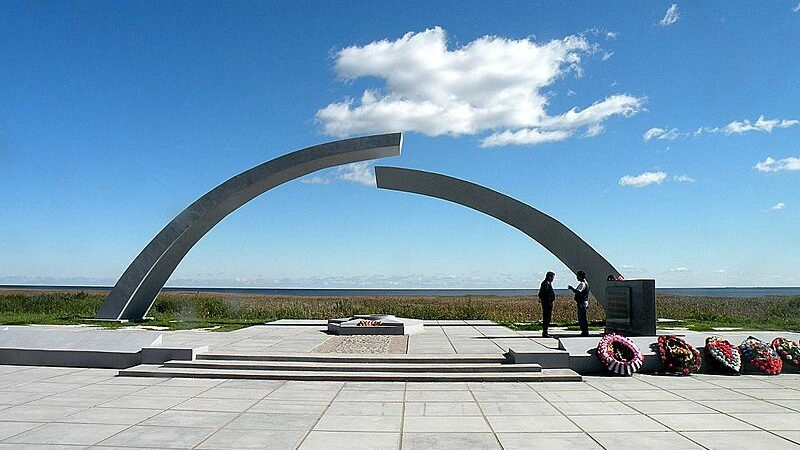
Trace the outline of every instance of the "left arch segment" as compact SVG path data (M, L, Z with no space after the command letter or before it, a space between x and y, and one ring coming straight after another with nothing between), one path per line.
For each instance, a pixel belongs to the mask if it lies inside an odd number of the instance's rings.
M227 215L268 190L279 185L321 169L361 161L400 155L403 136L399 133L393 133L342 140L322 144L287 154L252 168L229 179L201 197L185 209L160 231L140 253L125 271L106 298L96 314L96 319L140 321L153 305L156 297L179 263L199 240Z

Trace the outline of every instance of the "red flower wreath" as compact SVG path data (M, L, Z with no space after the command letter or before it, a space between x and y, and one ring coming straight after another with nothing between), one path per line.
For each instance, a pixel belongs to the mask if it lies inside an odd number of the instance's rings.
M776 375L780 373L782 369L782 361L774 349L755 337L750 336L739 346L744 360L751 370L758 371L767 375Z
M701 359L699 351L689 344L683 339L673 335L663 335L658 337L657 346L659 357L664 367L665 372L683 375L688 375L693 372L699 372L701 364Z
M638 371L644 360L643 354L632 340L620 335L612 333L602 336L597 347L597 356L603 366L610 371L617 374L629 376Z
M800 367L800 347L797 342L781 337L777 337L771 342L771 346L782 360L784 363L792 365L796 367Z
M709 336L706 340L705 352L709 370L716 372L738 375L742 369L742 360L739 348L718 336Z

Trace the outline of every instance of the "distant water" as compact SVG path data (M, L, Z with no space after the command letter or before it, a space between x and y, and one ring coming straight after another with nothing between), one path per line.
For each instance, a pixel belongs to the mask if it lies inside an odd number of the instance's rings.
M429 296L496 296L501 297L524 296L535 296L538 289L283 289L261 288L225 288L203 287L166 287L162 290L169 292L193 292L261 295L312 296L351 297L388 296L398 297ZM698 297L741 297L800 296L800 287L727 287L723 288L657 288L657 294L689 296ZM43 285L0 285L0 289L74 290L93 291L109 291L111 286L65 286ZM570 295L570 291L566 289L556 289L556 295Z
M739 287L735 288L656 288L657 294L674 295L701 297L748 297L746 298L777 296L787 297L794 296L800 296L800 287Z

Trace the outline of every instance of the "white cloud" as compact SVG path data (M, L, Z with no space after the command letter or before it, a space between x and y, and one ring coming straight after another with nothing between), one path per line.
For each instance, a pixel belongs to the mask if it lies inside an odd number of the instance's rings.
M524 129L516 131L505 131L498 133L494 133L481 141L481 146L486 147L493 147L509 145L533 145L561 141L570 137L572 133L568 131L547 131L543 132L535 129Z
M673 177L673 180L677 182L681 182L692 183L696 180L692 178L687 175L683 174L685 175L677 175Z
M741 134L748 132L754 131L770 133L774 130L780 128L788 128L800 125L800 120L794 119L766 119L764 115L760 115L756 121L752 122L746 119L742 121L733 121L723 127L699 127L692 135L696 137L706 133L719 133L728 135ZM643 135L644 140L659 139L666 139L670 140L689 137L691 133L685 133L681 132L676 128L668 129L655 127L646 131Z
M337 178L344 181L352 182L369 186L376 186L374 171L372 166L367 162L358 162L340 166L337 170Z
M666 179L668 175L664 172L645 172L637 176L626 175L619 179L619 185L624 186L628 186L640 188L655 184L662 184Z
M681 136L678 131L677 128L673 128L667 131L666 131L657 137L657 139L662 140L674 140Z
M327 134L340 137L352 134L392 131L414 131L432 136L447 135L471 135L493 131L481 144L486 147L511 144L530 145L561 140L577 135L582 128L591 128L596 132L604 120L616 115L627 117L642 111L644 99L622 94L612 95L581 110L576 107L565 113L551 116L546 110L549 103L546 88L569 72L581 76L581 57L599 51L582 36L571 36L540 44L528 38L516 40L493 36L484 36L456 49L448 49L445 30L437 27L418 33L411 32L394 41L385 40L344 48L335 54L335 71L344 81L370 77L384 80L385 89L366 89L358 99L348 99L330 104L317 112L316 117Z
M798 5L793 8L793 12L798 13L796 12L800 12L800 2Z
M646 269L632 264L626 264L621 266L621 269L623 273L629 276L646 273Z
M653 138L657 138L665 133L665 130L661 128L657 128L655 127L650 129L643 134L643 137L645 141L649 140Z
M659 23L663 27L671 25L677 22L679 18L679 13L677 4L672 4L667 10L665 15Z
M734 121L723 127L708 128L708 127L699 128L694 134L697 135L704 133L723 133L727 135L736 134L742 134L748 132L754 131L771 133L776 128L789 128L795 126L800 125L800 120L792 119L766 119L762 114L754 123L746 119L742 121Z
M668 130L661 128L654 127L645 132L643 136L644 140L648 141L652 139L665 140L672 140L676 139L681 136L676 127Z
M312 177L306 177L301 179L300 182L306 184L322 185L326 185L331 183L331 180L323 177L318 176L314 176Z
M762 172L794 171L800 171L800 158L796 157L788 157L780 160L776 160L771 157L767 157L764 161L757 163L754 168Z
M604 28L594 27L589 29L586 33L601 37L607 40L613 40L617 38L620 32L611 31Z
M566 129L570 130L585 126L590 126L599 124L613 115L621 115L625 117L630 117L643 110L643 99L633 97L626 95L613 95L601 101L596 102L590 106L582 110L575 108L561 115L550 117L544 117L541 121L541 126L545 129Z
M589 126L584 134L585 137L593 137L601 134L605 131L605 127L601 124L600 123L596 123L596 124Z
M779 211L784 209L786 205L782 202L780 202L776 204L770 208L775 211Z
M726 134L740 134L751 131L758 131L771 133L774 128L788 128L800 124L800 121L796 120L765 119L762 114L755 123L745 120L741 122L732 122L725 127L722 131Z

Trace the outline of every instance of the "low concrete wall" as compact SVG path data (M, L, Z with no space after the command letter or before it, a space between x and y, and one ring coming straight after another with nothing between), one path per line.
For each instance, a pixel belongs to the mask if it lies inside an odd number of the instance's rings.
M144 348L137 352L104 351L90 350L38 349L10 348L0 348L0 364L13 365L94 368L123 369L142 364L159 364L172 360L193 360L197 354L208 350L207 346L195 348L162 348L158 347Z
M98 368L123 369L144 363L157 364L176 359L182 360L193 359L198 352L208 351L208 346L193 348L161 347L162 336L160 332L144 330L109 330L91 327L47 326L5 326L0 329L0 364L11 365Z
M132 353L105 351L77 350L31 349L9 348L0 348L0 364L34 366L78 367L119 369L126 368L139 364L141 359L140 352Z

